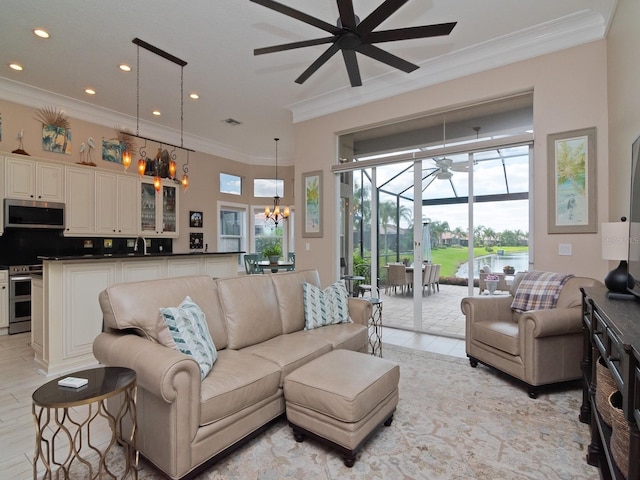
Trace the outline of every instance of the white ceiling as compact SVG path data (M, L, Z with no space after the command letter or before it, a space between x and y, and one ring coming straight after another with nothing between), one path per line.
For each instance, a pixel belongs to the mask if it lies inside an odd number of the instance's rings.
M321 45L254 57L252 49L327 36L326 32L246 0L106 0L27 0L4 1L0 21L0 98L39 108L49 105L64 109L68 116L108 126L126 127L145 136L180 144L180 66L140 49L139 117L137 111L136 63L138 50L131 40L139 38L189 63L184 68L184 147L253 164L273 164L275 137L279 137L279 163L293 165L293 123L505 64L604 38L618 0L410 0L376 30L458 21L450 36L385 43L378 46L421 67L409 75L358 54L363 86L351 88L341 55L336 55L302 85L293 82L329 45ZM335 0L279 0L284 4L333 24L339 15ZM363 19L383 0L354 0L355 13ZM38 39L31 30L44 27L52 36L46 40ZM24 65L22 73L8 69L11 61ZM117 66L126 62L134 68L130 73L122 73ZM243 123L232 128L222 120L230 117ZM149 112L157 107L164 113L159 119ZM94 97L83 93L88 86L98 91ZM194 90L201 98L195 102L187 97Z

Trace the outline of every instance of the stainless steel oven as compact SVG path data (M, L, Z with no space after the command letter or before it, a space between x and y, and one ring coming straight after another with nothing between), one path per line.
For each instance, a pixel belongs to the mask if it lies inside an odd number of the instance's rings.
M20 266L9 266L9 334L13 334L31 331L31 274L42 273L42 265L22 265Z

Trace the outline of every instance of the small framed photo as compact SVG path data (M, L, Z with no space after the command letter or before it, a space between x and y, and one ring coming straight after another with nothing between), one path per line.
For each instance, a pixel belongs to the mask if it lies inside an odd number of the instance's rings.
M202 228L203 226L203 213L199 211L190 211L190 227L195 228Z
M203 233L190 233L190 249L200 249L204 248L203 241Z

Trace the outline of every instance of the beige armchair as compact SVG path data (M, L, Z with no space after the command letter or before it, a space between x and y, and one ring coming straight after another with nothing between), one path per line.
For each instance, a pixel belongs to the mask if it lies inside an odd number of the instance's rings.
M524 274L520 272L514 280L509 295L473 297L466 297L461 302L461 308L466 318L466 351L471 366L475 368L480 363L493 367L527 384L529 396L536 399L540 386L573 380L581 378L581 363L583 348L581 297L580 287L601 284L597 280L583 277L574 277L568 280L560 292L555 309L535 310L519 313L511 309L513 297Z

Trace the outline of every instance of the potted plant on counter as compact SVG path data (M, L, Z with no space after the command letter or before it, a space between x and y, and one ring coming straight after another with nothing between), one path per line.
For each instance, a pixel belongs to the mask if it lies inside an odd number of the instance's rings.
M282 254L282 248L279 242L274 242L264 246L262 253L263 257L268 258L269 262L273 264L277 263L280 258Z

